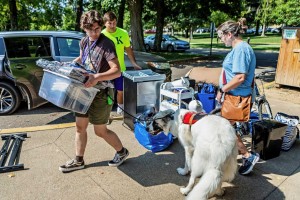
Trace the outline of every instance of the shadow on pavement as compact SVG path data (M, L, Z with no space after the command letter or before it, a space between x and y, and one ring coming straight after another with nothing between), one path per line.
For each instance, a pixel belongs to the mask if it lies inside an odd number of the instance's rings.
M128 158L124 164L117 168L142 186L147 187L166 184L170 183L181 186L185 186L188 182L189 176L182 176L178 174L176 168L184 166L184 154L183 149L179 143L177 139L169 148L164 151L157 153L153 153L149 151L144 154L137 157L132 158ZM92 167L107 166L107 161L102 161L85 166L88 167Z

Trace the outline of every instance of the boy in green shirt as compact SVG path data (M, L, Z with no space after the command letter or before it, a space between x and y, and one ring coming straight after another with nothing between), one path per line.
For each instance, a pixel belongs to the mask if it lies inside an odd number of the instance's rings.
M127 31L116 26L117 24L117 18L115 14L113 12L109 11L109 12L105 13L103 18L105 27L106 27L102 32L102 33L114 42L116 48L117 54L121 69L121 72L125 71L126 69L124 58L124 52L125 50L128 56L128 57L133 65L134 69L138 70L142 69L136 62L133 51L130 44L130 39L128 34ZM115 88L117 91L117 102L118 104L117 113L121 115L123 114L123 76L121 75L120 77L115 79L114 82Z

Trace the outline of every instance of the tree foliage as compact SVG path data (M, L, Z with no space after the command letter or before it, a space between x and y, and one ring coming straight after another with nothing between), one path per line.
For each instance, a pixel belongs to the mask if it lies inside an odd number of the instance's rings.
M287 26L300 26L300 20L299 22L300 16L300 1L298 0L276 0L275 2L276 6L272 13L270 14L270 18L274 20L270 21L276 24L283 24Z
M236 20L241 17L246 17L248 24L255 24L257 31L260 26L274 24L279 26L283 24L289 26L299 26L300 10L300 0L253 0L251 1L243 0L147 0L51 0L0 0L0 31L19 30L79 30L79 20L82 13L92 9L98 10L102 14L108 11L112 11L116 13L118 17L118 27L124 27L127 31L131 30L132 40L134 48L139 50L143 49L143 30L157 28L156 39L156 46L158 50L163 30L166 27L170 30L182 31L185 36L188 37L199 27L209 27L211 22L215 22L216 26L229 19Z

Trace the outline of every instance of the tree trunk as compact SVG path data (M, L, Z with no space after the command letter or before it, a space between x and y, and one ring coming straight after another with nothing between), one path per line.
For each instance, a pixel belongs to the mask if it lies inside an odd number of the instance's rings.
M260 20L257 20L256 23L256 28L255 35L256 35L260 34L258 33L260 22Z
M17 13L16 0L9 0L9 4L10 14L11 27L10 30L18 30L18 22L17 18L18 20Z
M118 16L117 27L123 28L124 14L125 9L125 5L126 1L125 0L121 0L121 4L118 11Z
M156 6L157 13L156 26L156 31L155 38L154 49L157 51L161 51L161 45L163 32L164 22L165 14L164 16L165 5L164 0L158 0L155 2Z
M189 37L189 29L188 28L184 30L184 37L187 38Z
M261 36L264 37L265 36L266 24L264 22L262 29L262 31Z
M131 39L132 45L134 50L141 51L145 51L144 42L144 38L142 28L142 15L143 1L141 0L128 0L129 7L130 13L131 34Z
M80 31L80 19L83 12L83 0L77 0L76 9L76 18L75 31Z

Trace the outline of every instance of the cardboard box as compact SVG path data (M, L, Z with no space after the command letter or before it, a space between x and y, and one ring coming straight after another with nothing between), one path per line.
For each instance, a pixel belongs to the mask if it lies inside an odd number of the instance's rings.
M211 83L215 85L215 86L219 86L219 78L221 74L222 70L222 68L214 68L200 67L196 67L192 69L187 73L187 74L190 79L194 79L196 83L202 82Z

